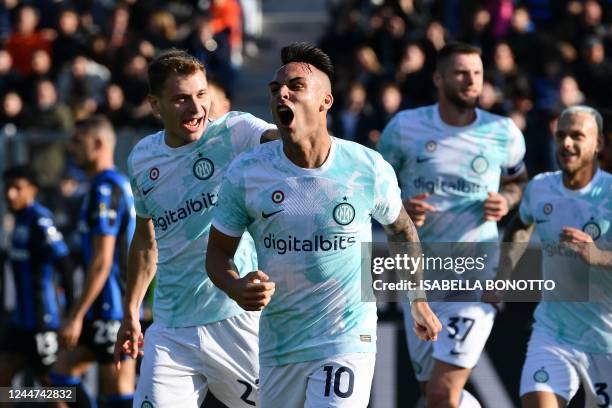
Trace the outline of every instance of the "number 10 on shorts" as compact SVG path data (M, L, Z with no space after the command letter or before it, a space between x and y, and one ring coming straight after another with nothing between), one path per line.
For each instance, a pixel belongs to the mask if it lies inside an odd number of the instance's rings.
M329 365L322 368L326 373L326 379L324 396L329 397L332 390L332 381L333 383L333 391L336 396L340 398L347 398L352 395L354 386L354 372L348 367L341 366L334 372L334 367ZM344 384L348 383L344 390L341 389L341 383L343 378L347 378Z

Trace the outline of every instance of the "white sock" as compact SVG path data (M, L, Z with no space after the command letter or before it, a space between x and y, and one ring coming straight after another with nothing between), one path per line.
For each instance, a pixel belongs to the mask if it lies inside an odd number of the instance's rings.
M481 406L477 399L470 393L464 389L462 392L460 397L459 408L481 408Z

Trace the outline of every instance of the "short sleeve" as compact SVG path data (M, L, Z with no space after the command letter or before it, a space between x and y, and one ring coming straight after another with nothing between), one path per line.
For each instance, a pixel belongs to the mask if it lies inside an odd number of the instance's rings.
M134 205L136 213L139 217L145 219L152 218L146 209L144 199L144 195L141 190L139 186L137 181L136 176L132 163L132 154L128 159L128 175L131 189L133 194L134 200Z
M375 185L374 192L375 192L373 212L371 216L383 225L389 225L396 221L402 206L401 194L396 175L390 164L379 157L376 162Z
M214 209L212 225L223 234L234 237L241 237L244 231L252 221L247 212L245 202L244 181L237 170L235 166L232 165L225 175L221 187L217 204Z
M512 176L521 172L525 168L523 160L525 155L525 142L523 134L517 126L510 120L508 120L509 124L508 129L508 141L506 147L507 150L505 159L502 165L502 174L506 176Z
M525 189L524 194L519 207L519 215L522 222L526 225L530 225L534 223L533 209L531 207L532 196L533 184L534 183L530 182Z
M392 167L396 173L399 173L405 160L404 153L400 145L401 143L401 137L399 129L399 124L400 120L399 115L396 115L386 126L383 131L378 146L378 151L382 156Z
M118 236L121 225L121 220L125 215L122 210L123 206L122 204L124 200L123 193L120 187L110 182L99 183L91 194L91 199L87 216L91 233L97 235L107 235Z
M268 130L276 129L275 125L258 118L248 113L244 113L231 117L228 120L228 126L230 126L232 133L232 137L237 153L241 153L243 151L256 146L260 144L262 134Z

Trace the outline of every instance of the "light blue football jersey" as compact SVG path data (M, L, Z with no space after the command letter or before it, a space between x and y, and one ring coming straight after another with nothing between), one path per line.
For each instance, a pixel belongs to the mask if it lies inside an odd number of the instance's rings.
M329 158L320 168L304 169L293 164L285 155L281 141L268 143L242 155L233 162L226 174L212 225L226 235L240 236L246 227L255 241L260 269L265 272L276 285L276 291L260 319L260 365L271 366L315 360L350 352L374 352L376 345L376 303L361 301L361 242L371 242L371 217L386 225L397 220L402 204L397 179L391 167L378 153L355 143L333 138Z
M212 217L212 210L217 203L221 180L230 162L240 153L251 147L259 145L262 132L275 127L249 114L238 112L231 112L209 124L203 136L197 141L174 149L166 145L163 131L147 136L135 146L128 159L129 176L135 198L135 206L138 217L152 219L158 251L157 270L157 284L155 290L153 313L155 322L167 327L184 327L201 325L226 319L242 312L240 307L209 280L205 267L205 256ZM236 263L241 273L247 273L257 269L256 258L251 237L245 233L237 253Z
M567 290L580 291L586 287L587 291L577 296L590 296L591 302L563 302L555 299L555 292L544 292L543 302L538 305L535 314L535 324L563 343L571 344L581 351L596 353L612 353L612 271L599 268L586 268L584 263L578 255L559 247L559 236L564 227L573 227L587 232L593 239L598 248L612 250L612 175L599 169L591 182L585 187L579 190L569 190L562 184L562 172L546 173L538 175L528 184L520 208L520 216L523 222L528 225L535 223L537 232L542 243L543 267L543 279L553 279Z
M490 192L498 192L500 185L500 175L505 174L515 174L522 170L525 145L523 135L510 119L476 109L476 119L472 124L462 127L454 127L443 122L439 115L438 104L399 112L383 130L378 150L397 172L404 199L427 192L430 196L425 200L436 208L437 212L427 214L425 223L418 231L422 242L495 242L499 238L495 221L484 222L483 204Z

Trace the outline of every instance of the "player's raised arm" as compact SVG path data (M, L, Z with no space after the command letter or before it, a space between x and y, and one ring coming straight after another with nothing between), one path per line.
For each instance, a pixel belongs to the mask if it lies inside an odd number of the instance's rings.
M114 359L115 364L119 369L121 354L127 354L134 358L140 353L139 344L143 338L139 318L140 307L147 290L156 272L157 250L152 219L137 217L134 235L130 247L128 258L128 267L127 286L124 301L124 317L117 335L117 340L115 344Z
M211 226L206 261L206 267L208 275L211 281L244 309L250 311L262 310L269 302L275 290L275 284L269 281L268 275L261 271L253 271L241 278L238 273L233 262L233 258L241 238L226 235Z
M384 225L383 226L389 242L390 253L394 257L398 254L402 255L406 253L412 257L419 257L421 253L420 241L414 224L411 220L404 208L401 208L398 217L392 224ZM414 330L419 337L424 340L437 340L437 336L443 327L436 316L431 310L423 292L416 291L409 295L411 304L411 311L415 323ZM414 274L408 273L403 278L419 283L423 277L423 268L419 268Z

